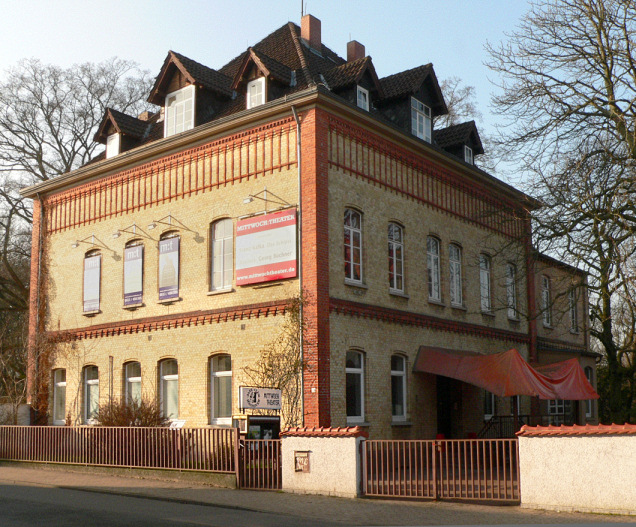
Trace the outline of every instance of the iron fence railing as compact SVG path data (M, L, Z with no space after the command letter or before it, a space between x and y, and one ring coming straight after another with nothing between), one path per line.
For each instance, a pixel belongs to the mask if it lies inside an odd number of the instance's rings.
M239 453L240 459L239 468L239 477L240 487L246 489L271 490L278 490L282 488L281 465L281 440L250 440L246 439L240 441L240 446Z

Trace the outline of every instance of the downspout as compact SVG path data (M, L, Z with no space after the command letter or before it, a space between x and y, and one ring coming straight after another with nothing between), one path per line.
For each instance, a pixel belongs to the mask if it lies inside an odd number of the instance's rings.
M301 143L300 122L296 107L292 104L291 109L296 125L297 153L298 195L298 217L297 221L298 227L298 238L299 242L298 259L299 297L299 331L300 333L299 340L301 371L300 379L301 401L301 426L305 426L304 413L304 356L303 307L303 300L302 249L302 191L301 168Z

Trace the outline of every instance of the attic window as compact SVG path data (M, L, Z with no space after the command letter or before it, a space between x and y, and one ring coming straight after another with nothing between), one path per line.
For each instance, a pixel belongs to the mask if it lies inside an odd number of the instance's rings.
M470 164L474 164L473 149L465 145L464 148L464 161Z
M191 85L171 93L166 96L165 109L164 137L169 137L176 134L192 129L194 125L195 89L194 85Z
M261 77L251 81L247 85L247 109L249 109L265 104L265 77Z
M106 160L117 155L120 153L121 143L121 134L117 133L113 133L107 137L106 150Z
M368 90L360 86L357 86L357 106L366 111L369 111L369 94Z
M431 109L418 100L412 97L411 102L412 130L413 135L430 143L432 136L432 132Z

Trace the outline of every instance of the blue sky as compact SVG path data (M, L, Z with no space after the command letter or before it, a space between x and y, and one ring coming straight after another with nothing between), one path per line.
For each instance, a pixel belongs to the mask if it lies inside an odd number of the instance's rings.
M22 58L36 57L44 62L67 66L77 62L98 61L115 56L136 61L156 75L168 50L172 49L213 68L220 67L245 49L288 21L300 23L301 0L223 0L153 0L102 1L86 0L4 0L0 28L0 70L4 71ZM322 42L342 56L346 56L346 42L353 38L365 45L367 54L372 56L377 73L381 77L432 61L439 79L458 75L467 85L475 86L483 121L477 124L486 131L496 122L489 109L490 94L494 89L488 78L492 75L482 63L488 59L483 47L487 40L495 44L506 38L504 32L514 28L528 8L527 0L339 0L306 0L306 11L322 21Z

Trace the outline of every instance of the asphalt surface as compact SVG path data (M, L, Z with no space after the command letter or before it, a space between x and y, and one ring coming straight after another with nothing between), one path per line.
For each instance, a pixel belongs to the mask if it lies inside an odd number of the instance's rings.
M529 510L514 506L499 506L427 501L400 501L338 498L323 496L222 489L191 482L149 479L115 475L23 466L0 466L0 526L54 526L149 525L161 527L167 525L254 526L288 526L383 525L481 525L486 524L515 525L598 524L613 523L636 524L636 516L621 516Z

